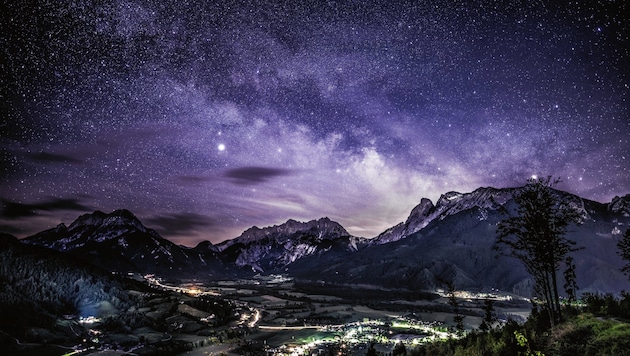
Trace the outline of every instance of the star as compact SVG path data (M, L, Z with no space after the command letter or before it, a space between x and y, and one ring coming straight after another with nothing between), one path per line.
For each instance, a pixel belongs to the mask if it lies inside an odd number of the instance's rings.
M324 2L319 6L285 6L280 10L272 4L191 0L184 5L175 0L131 2L119 7L103 1L91 7L77 7L73 0L58 0L53 7L9 1L2 12L10 26L0 32L3 49L0 140L0 201L45 207L33 214L15 219L0 215L0 226L25 236L54 226L84 212L129 209L142 218L171 222L194 215L196 224L188 230L164 227L165 236L187 245L206 239L216 242L237 236L248 227L273 225L291 218L306 221L326 216L369 238L404 220L422 197L436 201L447 189L466 193L481 186L512 187L520 185L535 172L540 176L571 177L557 187L602 203L630 192L630 177L626 171L630 132L625 63L630 63L628 26L622 2L584 2L581 7L567 4L552 7L505 7L498 3L480 7L465 3L425 7L406 2L372 2L359 6L350 2Z

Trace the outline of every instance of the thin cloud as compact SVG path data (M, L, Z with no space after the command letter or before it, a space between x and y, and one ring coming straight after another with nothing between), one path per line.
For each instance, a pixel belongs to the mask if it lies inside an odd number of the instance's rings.
M74 157L66 155L46 152L40 152L34 153L28 155L29 159L34 162L43 164L50 163L65 163L78 164L83 163L83 161Z
M23 230L19 227L7 224L1 224L0 222L0 235L5 234L12 235L10 236L16 235L23 232Z
M48 211L46 212L67 210L76 211L89 211L93 209L81 203L79 199L72 198L64 199L53 198L40 203L28 204L18 203L5 200L2 200L2 216L6 218L16 218L29 217L39 215L38 212L43 211Z
M273 178L283 176L287 176L292 174L291 170L277 168L259 167L251 166L253 167L244 167L232 169L225 172L224 176L232 180L235 184L242 185L253 185L263 183Z
M193 213L182 213L178 214L173 214L156 216L148 219L147 224L151 226L161 234L165 236L181 235L194 234L200 230L206 229L215 225L215 222L207 216Z

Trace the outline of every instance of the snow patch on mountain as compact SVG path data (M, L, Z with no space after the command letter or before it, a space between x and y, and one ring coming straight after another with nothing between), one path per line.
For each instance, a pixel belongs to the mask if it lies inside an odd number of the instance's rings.
M262 228L262 229L255 226L248 229L235 239L225 241L215 245L219 252L223 251L233 245L238 243L249 244L258 241L272 239L279 244L284 244L293 238L296 234L300 233L317 235L317 239L321 240L326 239L335 239L344 236L351 236L340 224L325 217L318 220L312 220L308 222L300 222L290 219L283 224Z
M362 243L365 243L365 239L352 236L339 224L325 217L320 219L307 222L301 222L290 220L283 224L264 228L253 227L247 230L237 238L220 243L216 247L219 252L225 252L229 250L236 255L235 264L240 267L248 266L259 273L270 269L282 268L304 257L320 252L328 251L333 243L340 243L347 251L356 251Z
M84 214L67 227L63 223L54 228L23 239L24 243L42 246L76 255L80 258L94 255L94 261L89 261L114 270L121 268L129 268L144 272L169 271L176 267L194 270L195 266L207 266L207 260L215 256L215 252L209 250L197 252L206 258L206 263L192 262L186 251L170 241L164 239L154 230L147 228L128 210L117 210L109 214L98 211L91 214ZM128 272L124 270L118 272Z
M447 217L474 208L478 209L477 220L482 221L488 220L488 212L503 209L504 205L514 197L523 187L498 189L490 187L481 187L470 193L449 192L442 195L434 206L429 199L423 198L420 204L413 209L407 220L385 231L372 240L372 244L384 244L402 239L421 230L434 220L443 220ZM575 195L560 191L555 191L562 199L567 208L578 211L582 221L592 220L591 214L586 209L584 200ZM618 202L610 209L624 209L624 204ZM627 209L630 213L630 203Z
M625 217L630 217L630 193L622 197L615 196L612 200L608 205L608 210L612 212L621 214Z

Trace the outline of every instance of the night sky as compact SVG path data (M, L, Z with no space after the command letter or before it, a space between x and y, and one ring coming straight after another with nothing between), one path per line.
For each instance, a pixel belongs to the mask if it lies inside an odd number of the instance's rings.
M303 221L329 216L355 235L372 237L404 219L423 196L434 200L447 191L469 192L481 186L508 187L523 185L528 177L552 175L562 178L559 188L602 203L630 192L630 123L629 114L630 73L629 7L625 1L579 1L561 5L546 1L289 1L270 5L271 1L61 1L5 2L0 13L0 166L0 230L23 237L96 210L130 209L148 226L175 242L191 246L204 239L216 242L237 236L248 227L279 224L290 218Z

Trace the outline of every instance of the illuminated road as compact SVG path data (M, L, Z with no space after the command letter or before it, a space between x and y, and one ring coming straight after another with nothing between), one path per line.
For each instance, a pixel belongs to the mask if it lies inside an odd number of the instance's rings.
M177 292L183 292L192 295L196 296L209 295L216 296L220 296L220 294L212 291L202 291L196 288L189 288L181 286L177 287L175 286L171 286L163 284L156 278L151 277L147 276L144 276L144 279L149 283L164 289Z
M323 327L321 326L269 326L259 325L258 328L262 330L296 330L315 329L319 329Z

